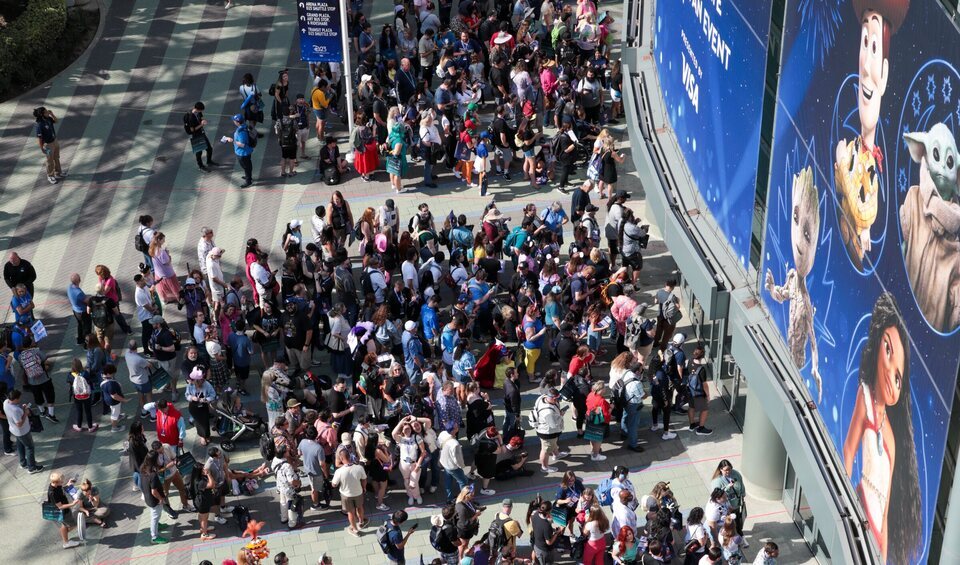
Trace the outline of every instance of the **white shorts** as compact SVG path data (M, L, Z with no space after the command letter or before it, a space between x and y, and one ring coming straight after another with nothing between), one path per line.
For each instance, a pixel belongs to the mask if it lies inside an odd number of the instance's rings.
M310 129L308 128L304 128L302 129L298 129L297 136L298 142L302 144L306 143L309 137Z
M118 403L110 407L110 417L112 421L117 421L120 419L122 410L122 403Z

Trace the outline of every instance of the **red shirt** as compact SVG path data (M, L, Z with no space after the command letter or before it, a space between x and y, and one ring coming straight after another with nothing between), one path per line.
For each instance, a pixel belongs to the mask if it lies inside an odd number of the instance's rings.
M161 443L177 447L180 441L179 434L178 422L181 417L181 413L172 405L168 405L167 413L161 410L157 410L157 416L156 427L158 439Z
M600 409L604 417L605 422L611 422L611 410L610 403L601 395L592 392L587 396L586 405L588 417L592 413L598 408Z
M581 359L579 356L574 356L569 364L568 371L571 376L578 374L582 368L589 365L594 361L595 357L594 353L589 353Z

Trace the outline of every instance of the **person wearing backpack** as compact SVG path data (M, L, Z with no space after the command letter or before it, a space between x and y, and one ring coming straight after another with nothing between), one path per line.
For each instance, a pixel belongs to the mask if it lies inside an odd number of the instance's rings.
M252 129L245 125L246 120L242 114L235 114L232 119L236 129L233 137L224 136L221 141L227 143L232 143L237 160L244 172L242 188L247 188L253 184L252 169L252 156L254 148L256 145L256 134L252 134Z
M707 362L703 345L697 345L693 352L687 379L687 387L689 396L688 415L690 431L695 431L697 435L705 436L712 434L712 430L705 426L708 416L708 404L710 396L708 381Z
M447 505L441 510L441 514L431 517L430 545L440 553L441 562L445 565L460 565L459 550L459 540L455 523L456 510L454 505Z
M657 319L656 331L654 338L653 347L662 351L666 349L668 342L673 335L676 328L677 323L682 316L680 313L680 299L673 293L678 282L674 277L666 280L663 288L657 291L655 298L655 302L659 307Z
M402 510L398 510L392 514L390 519L383 524L377 531L377 538L382 550L390 562L405 565L405 558L404 549L408 541L417 528L416 523L407 530L406 535L402 532L400 527L408 518L408 513Z
M672 387L676 394L672 403L674 412L684 415L687 411L684 406L689 400L689 393L687 387L688 364L686 355L682 348L686 338L683 333L677 332L673 337L663 355L664 370L670 381Z
M563 414L566 408L560 409L559 404L560 396L556 389L552 388L537 399L531 412L531 422L534 426L541 443L540 460L542 472L546 474L557 472L557 468L550 466L552 459L560 459L569 455L569 451L561 451L559 447L559 437L563 430Z
M34 343L30 336L25 336L19 356L18 363L14 365L14 374L18 376L18 380L26 384L26 389L33 393L34 400L40 411L40 415L54 422L60 422L54 414L55 398L55 389L52 381L48 373L51 367L51 363L46 356Z
M71 372L68 379L72 396L74 401L77 422L73 427L74 431L96 431L99 425L93 422L92 413L92 393L94 384L89 373L83 369L83 363L79 358L73 358L71 366ZM82 427L84 416L86 417L87 423L87 428Z
M640 367L638 363L634 361L623 376L620 389L623 408L623 414L621 422L621 429L626 431L628 441L627 444L628 448L636 452L641 452L645 450L638 444L639 416L643 406L643 400L646 396L639 373Z
M297 155L298 140L297 135L297 112L295 108L284 106L280 116L274 124L274 129L277 136L281 151L281 177L291 177L296 175Z

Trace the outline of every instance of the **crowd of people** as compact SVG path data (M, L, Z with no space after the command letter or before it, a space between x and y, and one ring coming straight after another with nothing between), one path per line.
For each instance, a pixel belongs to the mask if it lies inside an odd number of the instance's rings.
M726 459L719 463L706 504L681 514L668 482L638 494L621 465L594 490L563 464L573 445L587 445L592 462L603 462L618 433L622 449L644 451L639 435L643 405L652 405L651 431L670 442L680 429L706 436L711 377L703 348L675 330L682 316L675 278L667 279L648 304L637 301L648 231L629 205L631 194L617 187L617 166L625 160L608 128L622 116L620 64L611 51L613 17L591 2L476 1L417 0L395 6L394 19L376 35L356 2L349 16L357 74L344 78L340 64L312 64L309 94L293 94L286 68L264 93L250 73L242 79L234 134L218 141L231 145L243 172L243 188L253 184L252 155L260 139L273 135L281 148L281 177L294 177L312 136L319 140L317 169L331 185L352 169L366 181L384 167L394 192L403 193L412 162L423 165L421 188L436 189L438 164L484 196L490 180L519 174L536 189L553 184L571 197L568 209L559 200L540 210L531 202L514 221L491 200L479 216L435 216L425 201L405 220L392 198L379 207L353 208L339 189L307 221L289 220L277 251L248 239L242 275L230 276L212 228L202 227L190 271L178 273L164 233L150 215L139 216L134 245L143 260L121 284L107 265L96 265L97 282L84 290L80 274L72 274L66 291L75 319L77 352L68 369L54 366L41 348L42 315L33 302L36 271L14 252L3 270L15 323L0 336L3 447L29 473L40 473L32 438L42 417L54 423L58 375L64 375L77 433L126 431L125 454L149 515L151 543L167 543L161 518L197 514L200 541L213 540L215 526L247 518L243 505L226 500L256 491L267 476L275 480L279 521L291 530L301 526L308 511L328 512L338 502L352 536L368 534L373 509L389 517L374 534L389 561L400 564L415 527L405 529L408 513L440 490L440 512L431 518L430 543L440 556L433 563L553 563L562 550L587 565L602 564L608 552L616 563L739 563L744 557L745 490L741 476ZM47 504L67 549L77 513L106 528L111 514L92 483L51 473ZM537 475L559 484L553 499L535 498L523 517L512 518L513 500L504 499L488 532L478 532L485 509L474 497L493 497L503 481ZM182 119L200 170L216 166L200 101ZM51 112L38 113L37 134L53 184L61 177ZM344 118L343 97L355 96L357 111L348 151L342 156L329 121ZM232 467L227 453L247 438L256 442L264 463L251 471ZM132 329L123 310L123 287L130 288L139 331ZM754 563L775 564L777 545L767 542ZM203 463L194 460L187 435L190 428L206 455ZM532 555L518 555L519 536L530 535ZM564 419L571 408L577 436L564 436ZM118 365L125 366L130 385L117 378ZM579 166L587 179L571 185ZM688 420L671 428L671 414ZM122 407L135 406L131 424Z

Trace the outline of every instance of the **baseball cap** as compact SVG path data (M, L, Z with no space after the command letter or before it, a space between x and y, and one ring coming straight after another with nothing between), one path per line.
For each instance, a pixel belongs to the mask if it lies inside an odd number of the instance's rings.
M506 498L502 501L501 505L507 507L511 507L513 506L513 502L510 498Z
M595 212L599 210L599 209L596 205L592 204L588 204L585 208L586 213L587 212Z
M188 277L185 281L185 285L195 285L197 284L195 279L191 277Z
M232 118L233 122L243 123L245 122L245 118L240 114L235 114Z
M404 325L404 329L411 332L415 330L417 326L416 322L412 320L407 320Z

